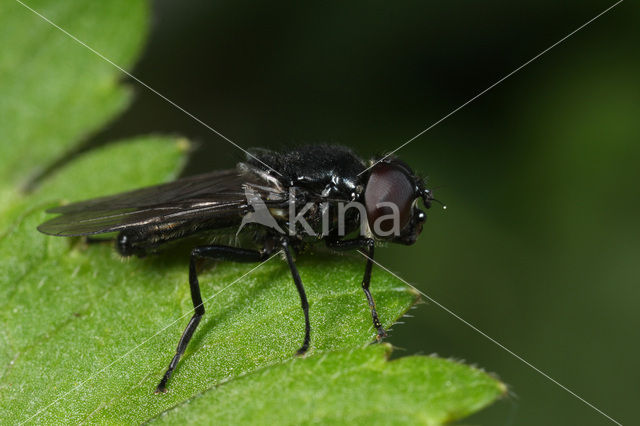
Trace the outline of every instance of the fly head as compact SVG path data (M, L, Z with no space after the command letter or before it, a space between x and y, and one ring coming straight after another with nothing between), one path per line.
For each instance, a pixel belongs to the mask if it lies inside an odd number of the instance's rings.
M426 219L426 213L418 207L418 200L422 200L425 209L430 208L433 199L431 191L424 188L424 180L416 175L405 163L395 158L389 158L376 164L371 170L366 186L364 198L369 228L376 239L408 245L415 243Z

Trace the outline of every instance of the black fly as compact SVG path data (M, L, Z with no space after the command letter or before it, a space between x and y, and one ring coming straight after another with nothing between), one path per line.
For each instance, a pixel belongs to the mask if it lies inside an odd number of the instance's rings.
M189 283L195 312L182 334L176 353L155 392L166 392L166 384L205 312L197 276L196 260L204 258L242 262L262 262L281 249L284 253L300 297L305 318L305 333L303 343L297 354L304 354L310 345L310 326L306 294L291 252L322 240L332 250L359 250L372 260L376 241L386 241L409 245L415 243L427 215L416 206L419 198L427 209L434 199L421 178L417 177L405 163L394 157L386 158L378 163L363 161L346 147L318 145L304 147L281 153L261 149L252 151L252 156L232 169L185 178L169 183L53 208L48 212L61 214L37 227L42 233L58 236L86 236L117 231L116 248L121 255L142 257L159 249L173 241L191 238L201 243L192 249L189 270ZM386 335L376 311L373 298L369 290L373 261L367 260L362 283L379 339ZM212 244L219 235L229 236L236 242L231 245Z

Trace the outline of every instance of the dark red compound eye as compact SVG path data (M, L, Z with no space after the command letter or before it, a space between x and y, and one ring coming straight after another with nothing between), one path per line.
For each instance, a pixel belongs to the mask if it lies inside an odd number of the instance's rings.
M411 207L416 197L414 185L404 171L390 164L380 163L374 167L365 190L365 204L369 226L374 233L378 230L382 231L386 236L394 230L395 221L399 222L397 230L402 230L410 220L411 214ZM394 208L387 203L395 204L398 215L394 214ZM379 220L376 227L376 220L384 216L386 218Z

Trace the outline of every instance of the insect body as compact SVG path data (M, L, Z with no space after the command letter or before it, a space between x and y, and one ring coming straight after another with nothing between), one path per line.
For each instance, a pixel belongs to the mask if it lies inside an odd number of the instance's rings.
M232 169L184 178L169 183L52 208L48 212L60 214L37 227L42 233L59 236L86 236L117 231L116 247L121 255L141 257L161 249L173 241L193 239L199 243L192 249L189 268L189 280L194 312L180 339L176 352L155 392L165 392L170 377L205 312L197 275L196 262L202 258L244 262L262 262L277 252L283 251L300 297L305 319L305 331L303 343L297 353L302 355L308 350L310 342L309 308L303 285L291 253L321 241L332 250L360 250L368 257L362 283L379 339L386 335L376 312L374 301L369 289L374 251L376 240L412 245L421 231L427 215L416 206L419 198L427 209L434 199L421 178L417 177L405 163L393 157L377 162L366 163L344 146L314 145L282 153L265 150L254 150L249 158ZM229 245L213 244L214 236L229 235L236 243Z

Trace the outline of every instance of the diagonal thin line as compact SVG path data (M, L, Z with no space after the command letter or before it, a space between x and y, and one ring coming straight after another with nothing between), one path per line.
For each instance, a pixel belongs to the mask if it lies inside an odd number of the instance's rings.
M167 102L187 115L254 159L280 175L280 173L207 124L185 109L97 51L44 16L20 0L14 0L63 33L101 58ZM624 1L620 0L615 3L511 72L446 115L380 159L375 163L359 174L364 173L376 164L399 150L495 87L588 25ZM620 425L617 421L530 363L458 315L365 254L360 252L365 257L398 279L414 289L426 298L522 362L614 423ZM139 348L184 317L191 313L187 312L173 321L145 340L100 370L89 377L21 423L22 424L28 422L107 369ZM249 271L204 301L209 301L269 261L276 256L272 256Z
M215 129L155 89L132 74L93 48L47 18L20 0L14 0L72 39L79 44L86 48L99 57L110 64L129 77L176 108L220 137L242 151L247 155L265 166L279 175L282 176L279 172L267 164Z
M512 71L461 105L456 108L452 111L432 124L428 127L401 145L378 160L360 173L358 176L375 166L379 162L384 160L442 122L501 83L560 44L590 24L599 18L624 1L625 0L620 0L615 3L571 32Z
M508 353L570 394L617 425L622 426L620 423L592 404L553 378L543 371L536 367L514 352L475 326L464 319L460 316L425 293L373 259L364 253L357 251L363 256L393 276L418 292L423 296L443 310L457 319Z
M22 425L32 420L64 398L68 395L76 390L95 377L109 368L113 365L129 355L136 350L185 317L191 314L192 310L177 318L143 341L122 355L117 358L112 362L98 371L94 373L77 385L47 405L19 424ZM276 257L277 253L276 253L247 272L220 290L210 297L204 300L203 304L211 300L229 288L237 283L242 279L256 270L272 259Z

